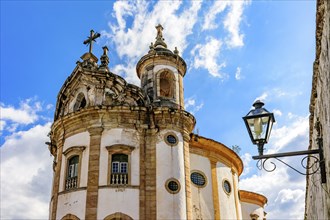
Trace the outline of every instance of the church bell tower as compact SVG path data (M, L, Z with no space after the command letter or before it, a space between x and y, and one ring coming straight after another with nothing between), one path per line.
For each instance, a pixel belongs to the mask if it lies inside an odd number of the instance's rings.
M162 34L163 28L159 23L156 27L157 31L156 41L149 46L150 49L148 53L140 59L136 67L137 74L141 81L141 87L147 94L153 106L166 106L178 109L184 109L183 84L183 78L186 72L186 62L179 56L179 52L176 47L173 52L167 48L167 44L164 42L163 33Z

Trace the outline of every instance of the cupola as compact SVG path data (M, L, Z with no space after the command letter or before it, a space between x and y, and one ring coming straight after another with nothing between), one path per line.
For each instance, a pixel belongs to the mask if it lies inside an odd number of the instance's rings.
M159 23L156 27L157 32L156 41L149 46L150 49L147 54L140 59L136 66L137 74L141 81L141 87L148 96L152 105L157 106L165 106L180 109L184 109L183 84L183 78L186 72L186 62L179 56L179 52L175 46L174 52L168 49L163 36L163 28Z

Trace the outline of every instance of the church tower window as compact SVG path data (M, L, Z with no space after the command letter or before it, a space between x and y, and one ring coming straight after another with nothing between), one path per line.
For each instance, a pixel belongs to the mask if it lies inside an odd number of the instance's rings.
M86 101L85 95L83 93L79 93L76 99L76 102L75 102L73 110L76 111L82 108L86 107L87 102Z
M118 185L127 185L128 183L128 155L124 154L114 154L112 155L111 174L111 184Z
M169 71L164 71L159 74L159 95L160 97L169 98L174 98L174 78L173 73L172 73Z
M72 157L68 160L67 173L67 175L65 187L67 189L77 188L78 184L78 171L79 157L80 156L76 155Z

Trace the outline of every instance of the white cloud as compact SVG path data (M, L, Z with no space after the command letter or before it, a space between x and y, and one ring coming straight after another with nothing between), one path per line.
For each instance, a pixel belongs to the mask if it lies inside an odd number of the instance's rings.
M268 151L267 153L275 153L287 147L291 147L288 145L291 145L293 141L299 139L300 137L306 140L307 142L309 131L309 117L301 117L297 116L293 118L292 117L291 124L289 125L285 125L281 127L276 128L275 126L273 130L272 129L271 139L270 139L272 146ZM298 147L303 148L299 150L306 150L308 145L308 141L305 145L302 146L298 145L294 147Z
M282 189L278 194L277 199L276 197L275 202L285 203L288 202L292 201L296 202L299 201L304 200L305 192L302 190L298 189L294 190L288 189Z
M4 129L6 125L6 121L2 120L0 120L0 131L4 130Z
M169 4L168 2L160 1L152 5L155 2L143 1L119 1L114 4L114 17L117 24L109 21L110 32L102 31L103 35L108 37L110 41L114 43L118 54L122 58L127 58L125 61L127 66L131 67L135 67L136 64L139 58L146 54L148 50L149 42L155 42L156 32L155 26L159 23L164 27L164 35L165 41L171 50L177 45L179 51L183 52L187 46L187 36L192 33L192 29L196 22L198 17L198 12L201 6L201 1L192 1L189 7L179 11L180 7L182 7L182 1L174 1ZM133 71L124 73L126 79L132 83L138 84L139 80L137 78L135 68L127 68L125 71ZM132 24L128 26L125 20L129 18L132 19ZM124 71L124 67L120 69Z
M249 174L252 167L251 167L250 163L252 160L252 155L250 153L246 153L244 154L241 156L240 156L243 162L244 169L242 175L241 173L241 177L245 176L245 175Z
M221 72L221 69L225 67L226 63L224 62L220 64L218 64L217 58L218 58L222 44L222 41L214 38L210 37L205 45L199 44L196 45L190 53L194 56L193 67L196 69L200 68L204 68L208 70L210 74L214 77L222 78L226 78L227 74Z
M52 173L52 160L45 142L48 141L47 135L50 129L50 123L42 125L37 125L28 130L14 133L6 138L5 142L1 147L1 170L0 174L1 178L1 219L48 219L48 210L50 198L50 193Z
M244 35L240 33L239 27L241 22L244 8L245 5L249 4L249 1L230 1L230 10L227 15L224 21L224 25L225 29L229 32L229 37L226 38L226 44L230 47L240 47L244 45L243 41Z
M215 1L213 5L205 15L204 22L202 28L203 30L207 30L214 29L218 28L218 24L223 23L224 29L228 32L228 36L226 38L225 42L228 47L240 47L244 45L243 39L244 35L240 33L240 29L239 27L242 19L244 8L251 1ZM228 6L228 12L225 17L223 21L221 22L219 14L223 13Z
M242 68L238 67L237 66L235 74L235 78L236 80L240 80L241 78L241 69Z
M218 25L215 21L217 17L218 14L224 11L224 9L228 6L230 2L228 1L215 1L214 3L208 12L205 14L204 23L202 27L203 30L217 29Z
M20 102L20 104L19 108L16 108L12 106L7 106L1 102L0 105L1 119L2 121L6 120L19 124L23 124L25 125L33 123L37 120L38 120L38 115L36 114L42 110L41 103L35 100L35 98L31 98L33 99L28 99Z
M271 112L275 113L273 114L277 116L282 116L282 112L280 110L276 109L275 109Z
M256 98L255 99L254 101L261 100L259 101L265 102L268 96L268 94L269 93L265 92L264 93Z
M204 105L204 104L202 101L201 103L197 105L196 102L196 101L193 97L189 97L191 98L186 99L184 103L185 109L187 111L191 113L191 114L195 114L196 113L202 109Z
M120 64L117 65L111 70L115 73L122 76L123 77L129 82L140 86L140 81L136 74L130 74L128 73L133 73L137 72L135 71L136 69L134 65L131 62L126 65Z

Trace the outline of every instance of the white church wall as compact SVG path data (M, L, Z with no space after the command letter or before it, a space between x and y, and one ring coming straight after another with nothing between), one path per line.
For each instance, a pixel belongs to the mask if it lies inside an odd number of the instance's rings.
M63 152L64 152L71 147L78 146L84 146L86 147L84 151L82 153L81 163L80 178L79 187L86 187L87 185L88 167L89 153L89 149L90 137L88 132L83 132L74 135L70 137L66 138L63 147ZM65 155L62 155L61 169L60 180L59 190L60 192L64 190L64 186L66 171L67 170L66 165L67 163Z
M134 219L139 219L139 189L126 188L109 188L99 189L98 198L97 219L103 219L109 215L118 212L124 213Z
M140 175L139 166L139 136L136 130L130 129L117 128L103 131L101 140L100 159L100 166L99 185L108 185L108 169L110 169L110 165L108 164L109 160L109 155L108 151L105 147L117 144L121 144L135 147L131 154L130 160L131 180L131 185L139 185L139 173Z
M220 162L217 162L217 166L216 164L217 169L218 189L219 194L220 214L221 219L237 219L236 212L236 208L234 192L234 185L232 181L232 177L231 168ZM223 186L223 182L226 180L230 183L231 189L231 193L227 194L224 190Z
M251 219L251 214L256 214L253 216L258 216L257 219L258 220L263 220L265 216L264 215L264 209L261 207L255 204L248 203L244 202L241 202L242 212L242 219Z
M214 209L212 188L211 165L209 159L205 157L198 155L194 154L190 154L190 164L191 172L196 171L201 171L206 177L206 182L207 182L205 187L197 187L192 182L191 187L192 196L193 214L193 219L214 219Z
M56 215L57 219L61 219L63 217L67 214L71 214L75 215L80 219L84 219L85 217L86 197L86 190L82 190L80 191L74 191L69 193L61 194L58 196L58 200L57 213Z
M184 163L183 146L183 139L180 133L168 130L163 130L158 135L158 139L156 145L157 186L157 219L186 219L186 204L185 181ZM172 194L167 191L165 185L166 181L171 178L176 178L180 183L181 188L179 192L175 194ZM168 145L164 140L164 136L169 132L175 133L178 138L178 142L177 145L173 146Z

